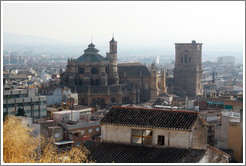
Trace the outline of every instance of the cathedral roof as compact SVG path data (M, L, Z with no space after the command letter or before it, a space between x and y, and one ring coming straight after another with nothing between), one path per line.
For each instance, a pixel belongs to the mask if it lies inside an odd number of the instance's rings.
M138 62L134 62L136 63L119 63L118 65L118 69L119 75L124 75L124 71L125 72L127 76L134 77L139 77L140 75L149 77L150 75L151 77L151 74L148 68L144 65Z
M80 56L80 57L75 60L78 62L95 62L106 61L106 58L105 58L98 53L99 51L100 50L96 49L94 44L92 43L90 44L89 44L87 49L84 50L84 54Z

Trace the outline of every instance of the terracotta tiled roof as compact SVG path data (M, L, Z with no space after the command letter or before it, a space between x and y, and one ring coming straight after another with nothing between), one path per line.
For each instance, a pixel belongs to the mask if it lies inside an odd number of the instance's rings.
M228 153L226 153L221 150L210 145L207 146L208 150L210 150L216 153L220 154L224 156L231 157Z
M92 159L96 160L97 163L113 163L111 162L120 163L196 163L200 161L204 156L205 154L205 150L186 149L170 148L159 148L147 147L139 145L128 145L112 143L102 143L91 141L85 141L84 145L91 153Z
M193 124L196 120L198 118L198 114L197 112L185 111L163 110L153 109L139 108L119 107L112 107L112 108L106 116L101 120L101 124L115 125L126 126L145 127L150 128L163 128L170 129L185 130L189 130L191 129Z

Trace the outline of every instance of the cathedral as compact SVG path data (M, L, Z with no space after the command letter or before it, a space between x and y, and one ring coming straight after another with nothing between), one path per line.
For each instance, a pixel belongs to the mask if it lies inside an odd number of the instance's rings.
M109 105L134 104L145 102L149 100L153 100L160 94L166 92L166 78L164 69L158 70L154 63L149 68L142 64L137 62L133 63L117 63L117 42L113 37L109 44L109 51L105 57L99 54L99 50L94 47L96 46L92 43L89 44L87 49L84 50L84 54L76 59L68 59L68 60L65 72L61 73L61 84L70 87L72 91L78 93L78 104L92 106L100 106L102 109Z

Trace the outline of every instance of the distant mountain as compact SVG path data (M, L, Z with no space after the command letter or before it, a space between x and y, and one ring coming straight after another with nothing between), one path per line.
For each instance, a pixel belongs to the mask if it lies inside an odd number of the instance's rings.
M59 55L61 54L70 57L78 57L83 54L83 50L87 48L87 46L80 43L73 43L65 42L51 38L45 37L36 36L28 35L23 35L11 33L3 32L3 51L20 51L18 50L26 51L31 50L37 53L37 55L42 54L46 54ZM122 58L131 57L138 57L136 58L142 57L146 58L160 56L160 58L169 59L169 61L175 60L175 49L173 44L169 48L167 43L161 45L163 46L154 46L156 47L151 46L147 47L142 45L138 43L134 44L130 44L121 40L118 47L118 57ZM203 50L203 55L202 60L205 61L209 60L216 61L218 56L236 56L236 63L243 63L243 53L238 45L233 46L227 47L219 45L215 45L205 46ZM108 51L108 43L94 43L99 50L101 55L106 56L106 52ZM238 51L228 51L233 50L234 46ZM231 47L231 49L227 49Z
M59 40L54 39L50 38L37 36L27 35L23 35L11 33L3 32L3 44L6 45L34 45L32 46L39 45L58 45L56 44L62 45L66 44L66 43Z

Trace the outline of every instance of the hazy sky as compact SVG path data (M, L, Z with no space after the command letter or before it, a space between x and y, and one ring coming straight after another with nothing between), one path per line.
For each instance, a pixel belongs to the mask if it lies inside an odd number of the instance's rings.
M188 2L180 2L176 1L172 2L159 1L155 2L148 1L132 2L127 1L123 2L114 2L109 2L38 2L40 3L28 2L23 3L17 2L2 2L2 23L3 32L18 33L16 34L43 36L70 42L77 42L87 45L90 41L92 36L94 43L108 43L112 36L113 31L115 37L118 42L124 44L148 46L161 46L165 47L169 46L173 47L173 43L182 42L191 42L193 39L208 46L212 46L216 45L220 48L230 45L231 49L235 49L242 48L245 35L245 2L241 1L223 1L219 2L205 1L196 2L192 1Z

